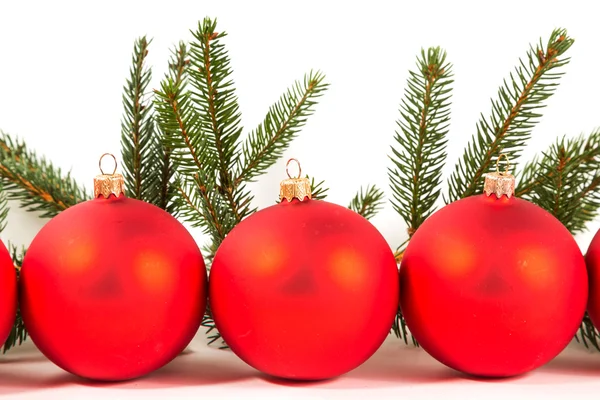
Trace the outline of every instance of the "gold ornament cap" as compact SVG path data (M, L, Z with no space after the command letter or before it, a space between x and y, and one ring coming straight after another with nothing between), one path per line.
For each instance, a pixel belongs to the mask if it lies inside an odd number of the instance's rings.
M108 198L111 194L118 197L124 193L124 176L116 173L117 167L117 161L114 155L109 153L105 153L100 157L99 164L101 175L97 175L94 179L94 197L97 198L101 196ZM114 161L114 168L111 174L104 173L102 166L102 161L105 156L110 156Z
M286 172L289 178L280 182L280 201L286 199L289 203L295 198L301 201L312 198L312 194L310 181L306 178L301 178L301 167L299 161L294 158L288 160L286 167ZM292 161L296 163L298 167L298 173L297 177L292 177L289 172L289 166Z
M488 197L494 193L498 199L505 195L510 198L514 195L515 187L515 177L509 172L510 168L510 163L507 154L500 154L496 163L496 172L485 174L484 191ZM506 166L505 170L501 172L499 169L499 163L503 156L506 161Z

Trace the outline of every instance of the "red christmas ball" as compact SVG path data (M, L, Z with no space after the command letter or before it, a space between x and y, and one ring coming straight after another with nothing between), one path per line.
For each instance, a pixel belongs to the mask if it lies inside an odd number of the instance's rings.
M587 266L589 282L588 314L596 327L600 326L600 231L598 231L591 242L585 257Z
M370 357L379 347L389 332L397 311L398 301L398 272L394 256L381 234L363 217L341 206L308 198L303 201L287 200L258 212L243 221L233 229L220 246L214 259L209 280L209 298L216 326L231 350L247 363L263 372L277 377L300 380L316 380L334 377L352 370Z
M206 303L206 272L201 254L194 240L184 227L168 213L150 204L123 196L110 195L81 203L62 212L45 225L33 241L26 254L21 273L21 308L23 320L34 343L55 364L71 373L90 379L111 381L133 379L157 369L169 362L189 344L201 323Z
M10 333L14 323L17 309L17 280L14 265L10 253L2 242L0 242L0 346L5 343Z
M457 201L443 208L429 217L411 238L400 267L401 294L401 308L410 331L429 354L449 367L473 375L488 377L508 377L528 372L553 359L572 339L583 317L588 292L586 270L583 257L571 234L556 218L538 206L518 198L487 196L482 194Z

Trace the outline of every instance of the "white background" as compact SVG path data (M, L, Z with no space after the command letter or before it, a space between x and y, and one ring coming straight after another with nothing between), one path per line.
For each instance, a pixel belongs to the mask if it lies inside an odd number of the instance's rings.
M225 40L231 57L245 132L255 128L285 89L311 69L322 69L331 85L306 127L281 161L253 186L258 207L270 206L278 193L278 182L284 175L285 158L300 158L305 173L328 182L331 201L346 205L361 184L375 183L389 192L387 176L389 146L393 144L395 123L407 76L421 47L441 45L454 65L455 78L447 170L453 167L475 129L480 113L488 116L498 88L530 46L542 37L545 42L554 27L565 27L576 42L568 53L572 58L557 93L549 101L543 119L535 129L525 157L545 148L559 136L586 133L600 125L600 29L592 2L506 1L472 5L455 1L399 2L318 2L196 1L184 2L30 2L3 2L0 8L0 129L25 139L28 144L90 188L100 154L107 151L119 154L122 87L128 74L134 40L144 34L153 38L148 59L155 75L151 88L156 88L166 69L170 48L180 40L189 40L190 32L205 15L218 18L219 28L230 33ZM44 222L31 215L14 211L2 239L28 244ZM389 204L373 221L394 248L405 238L405 225ZM584 250L592 236L588 234L578 238ZM594 233L600 224L589 225Z
M329 201L346 205L361 184L375 183L390 193L387 180L388 154L409 69L414 68L415 57L422 47L439 45L446 49L455 73L451 128L446 173L452 168L474 131L480 114L490 115L490 99L529 47L541 37L546 40L554 27L565 27L576 40L568 53L572 58L557 93L548 102L542 122L536 126L525 159L545 148L559 136L586 133L600 125L600 30L596 2L511 1L485 2L431 1L424 2L252 1L192 1L65 2L3 1L0 5L0 129L25 139L28 144L90 188L100 154L108 151L119 155L122 86L127 78L134 39L145 34L153 38L148 60L154 71L153 89L166 70L169 51L177 41L190 39L190 32L204 16L218 17L219 29L230 33L225 42L229 50L246 133L261 122L268 108L286 88L313 68L324 71L331 86L303 131L279 163L253 185L257 207L271 205L278 192L278 182L284 175L284 158L299 157L305 172L319 179L325 179L330 187ZM44 222L12 205L8 228L1 236L18 244L28 244ZM405 225L389 204L373 221L394 248L405 238ZM576 237L583 251L600 225L598 220L589 225L591 231ZM192 232L202 242L199 231Z

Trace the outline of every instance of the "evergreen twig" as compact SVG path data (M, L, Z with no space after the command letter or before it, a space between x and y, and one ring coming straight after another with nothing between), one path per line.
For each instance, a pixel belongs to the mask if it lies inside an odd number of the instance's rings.
M481 192L483 184L483 175L491 170L494 157L501 151L508 156L512 162L516 162L526 142L531 137L531 131L542 115L540 110L546 106L544 102L553 94L563 73L556 70L568 63L570 59L561 57L573 45L573 39L568 37L565 29L554 29L545 47L541 41L535 48L531 47L527 54L526 61L520 60L520 64L510 78L498 89L498 99L492 102L492 111L489 119L482 116L477 126L477 132L465 150L449 180L448 195L443 197L446 203Z
M550 146L548 150L525 165L520 181L515 191L516 195L529 200L550 212L573 234L584 231L586 224L598 216L598 211L600 207L600 129L596 129L587 137L581 135L571 139L562 138Z
M163 209L171 211L170 206L173 189L170 184L173 174L173 170L170 158L170 149L163 144L162 137L165 133L160 131L155 123L152 93L148 91L148 86L151 80L151 69L145 66L145 62L150 42L144 36L135 41L129 80L126 81L122 100L124 111L121 127L121 150L124 167L123 172L128 196L154 204ZM177 59L171 69L178 70Z
M252 181L256 177L264 172L279 159L305 124L308 117L314 113L314 108L318 99L329 86L324 81L324 75L320 72L310 72L302 82L298 81L282 95L278 102L271 106L263 122L249 134L242 147L242 153L243 157L234 182Z
M220 340L219 349L224 349L228 348L227 344L221 339L221 335L216 328L216 327L209 304L207 305L207 309L202 321L201 325L206 329L206 333L208 340L208 345L211 345L216 342Z
M348 208L356 212L365 218L370 219L376 215L378 211L382 209L384 204L384 195L383 191L375 186L368 185L365 190L361 187L359 191L351 201Z
M600 335L598 331L593 324L593 322L586 311L578 332L575 337L576 341L583 344L587 348L593 347L600 352Z
M157 111L157 121L163 133L163 143L169 150L171 159L177 172L174 178L173 208L178 216L189 222L195 227L201 226L213 239L220 238L218 242L224 238L225 232L218 219L212 203L206 203L208 190L213 187L214 180L207 177L205 171L211 171L212 160L208 147L208 140L202 128L199 115L191 98L191 93L187 90L189 61L186 44L180 43L179 48L175 50L171 62L173 67L161 82L160 89L155 91L155 107ZM207 181L208 185L201 186L201 180ZM202 204L208 205L207 209L202 208Z
M414 346L419 346L419 345L415 337L410 334L400 308L399 307L395 319L393 323L392 330L396 337L402 339L406 345L408 343L409 338Z
M124 110L121 126L121 150L124 167L123 172L127 192L129 197L141 200L147 200L147 191L151 190L148 180L152 180L151 176L154 171L154 165L149 161L152 154L152 139L155 134L152 113L151 102L147 95L147 88L151 78L151 70L145 66L145 60L148 53L148 47L150 43L144 36L135 41L130 75L125 84L122 99Z
M239 222L252 212L248 203L239 200L250 196L242 190L242 184L234 185L231 167L237 164L239 159L239 145L238 140L242 132L241 121L241 116L231 74L230 60L221 39L228 35L224 32L216 32L217 21L206 17L193 34L195 41L191 41L189 74L192 88L191 97L198 113L200 126L207 138L206 144L211 148L213 162L212 166L218 176L207 178L215 181L215 187L226 201L228 210L235 221Z
M327 193L329 190L329 188L325 187L325 181L322 181L316 182L314 178L315 177L311 178L311 187L312 199L319 200L323 200L327 197Z
M7 221L6 222L9 211L8 202L8 197L6 192L4 189L2 182L0 180L0 232L4 231Z
M157 181L152 185L155 189L153 193L154 204L172 213L176 213L174 199L177 194L177 189L174 184L175 170L172 157L173 150L172 146L172 136L178 134L179 124L173 125L170 119L164 119L165 113L176 112L177 108L176 100L180 90L185 84L185 69L189 63L187 45L181 41L178 46L172 51L168 71L161 86L166 89L165 93L157 90L154 91L154 117L156 125L160 131L160 135L155 138L153 146L156 163L156 175Z
M27 337L27 332L22 321L20 312L17 308L16 318L10 333L6 341L2 346L3 353L5 353L11 349L25 341ZM8 197L0 182L0 232L4 231L9 210L8 203ZM15 272L18 278L20 274L20 270L25 251L24 249L19 249L8 242L8 249L14 264Z
M400 109L401 118L397 123L400 130L396 132L395 140L399 148L392 147L392 160L395 167L389 169L390 184L394 197L392 201L394 208L403 218L408 225L408 232L410 237L431 213L441 190L442 170L446 157L446 147L450 116L450 105L452 77L451 64L446 61L446 53L438 47L421 50L421 57L417 59L417 71L409 71L410 75Z
M200 126L199 116L190 99L190 92L186 90L187 86L187 69L186 65L189 61L183 58L177 62L182 61L185 67L181 70L177 69L176 75L167 74L161 82L159 90L155 90L155 107L157 111L157 121L164 134L163 140L171 152L171 158L179 174L193 177L197 170L203 169L208 161L207 140L203 131ZM185 45L181 44L177 55L184 58L187 51Z
M3 346L3 352L5 353L16 346L22 344L27 339L28 335L21 316L20 310L17 309L16 319L11 331L6 341ZM25 248L20 249L13 245L9 245L9 251L11 254L17 275L19 277L23 259L25 255Z
M35 151L29 150L23 141L11 138L8 134L0 131L0 176L9 199L17 200L28 211L36 211L41 212L41 217L53 217L61 211L88 198L83 188L76 183L69 173L65 174L44 158L37 155Z

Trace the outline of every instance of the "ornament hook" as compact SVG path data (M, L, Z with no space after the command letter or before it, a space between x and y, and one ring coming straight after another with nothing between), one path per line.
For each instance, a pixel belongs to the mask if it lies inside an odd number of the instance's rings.
M493 192L499 200L505 194L509 199L514 195L515 183L515 177L510 172L510 161L508 155L504 153L500 153L496 161L496 172L485 174L484 191L488 198ZM503 157L505 158L506 166L504 171L500 171L500 162Z
M99 168L102 175L113 175L116 173L117 167L117 161L114 155L110 153L105 153L100 157L99 162ZM114 168L112 173L111 174L107 174L103 171L102 166L102 161L105 156L111 156L114 162Z
M498 157L496 163L496 173L497 173L504 176L509 175L510 175L510 161L508 155L504 153L501 153ZM502 173L499 169L499 165L500 161L504 156L506 162L506 166L504 170Z
M301 177L302 169L301 171L301 166L298 160L294 158L290 158L287 162L286 166L286 170L287 176L291 179L298 179ZM289 171L289 166L292 161L293 161L297 164L298 168L298 174L296 178L292 178Z

